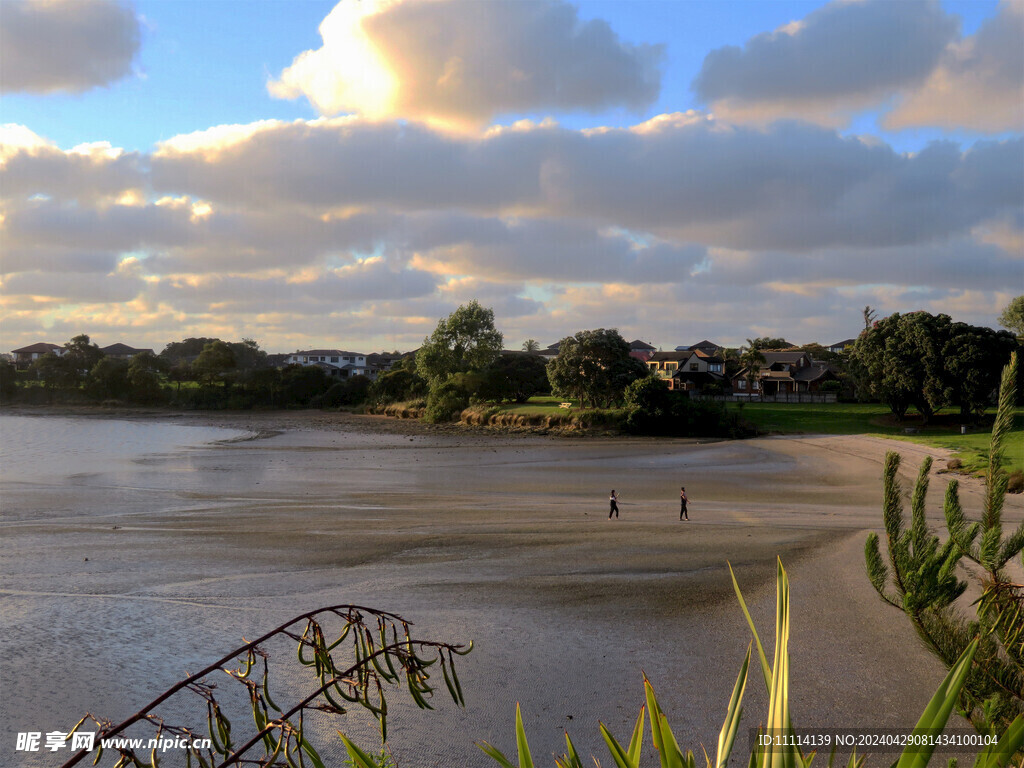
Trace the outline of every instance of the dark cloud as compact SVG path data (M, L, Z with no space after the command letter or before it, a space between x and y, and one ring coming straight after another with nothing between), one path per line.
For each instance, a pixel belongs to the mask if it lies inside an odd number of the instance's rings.
M3 22L0 26L0 92L29 92L33 93L80 92L111 83L129 74L140 43L139 22L129 4L107 0L22 0L2 3Z

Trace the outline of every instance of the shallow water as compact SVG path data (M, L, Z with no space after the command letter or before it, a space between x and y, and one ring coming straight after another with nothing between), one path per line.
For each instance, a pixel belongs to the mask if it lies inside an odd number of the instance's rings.
M125 420L47 416L43 417L0 414L0 482L57 482L76 475L115 471L152 455L169 453L216 442L244 437L249 433L235 429Z

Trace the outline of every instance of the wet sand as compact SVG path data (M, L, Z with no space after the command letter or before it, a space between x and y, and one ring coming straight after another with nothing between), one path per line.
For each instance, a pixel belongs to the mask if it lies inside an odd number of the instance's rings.
M943 667L922 649L905 618L877 598L863 571L865 532L881 528L881 462L887 447L903 452L907 479L925 454L943 458L940 450L862 437L767 438L735 442L489 435L367 417L298 413L178 417L258 432L262 438L138 460L127 484L100 473L44 484L5 484L0 549L4 630L0 646L0 742L8 759L17 731L66 729L88 710L119 721L175 681L249 638L302 611L335 603L357 603L394 611L414 622L417 636L477 644L460 669L468 708L441 701L433 714L395 706L389 739L402 767L489 765L472 743L483 738L512 753L515 702L520 701L535 760L550 765L568 727L580 749L607 759L596 725L600 719L625 739L642 701L641 669L652 680L682 746L713 751L728 697L750 638L725 567L731 561L769 649L774 635L775 557L781 555L792 581L791 703L795 725L840 728L912 726L944 675ZM760 674L751 669L744 729L762 722L766 713ZM974 519L980 514L980 482L962 482L964 507ZM935 477L928 510L938 525L945 482ZM679 485L688 486L691 522L678 522ZM621 520L606 519L609 488L620 491ZM1022 498L1008 499L1006 525L1024 518ZM44 752L23 764L56 765L63 760ZM366 728L346 719L338 727L365 735Z

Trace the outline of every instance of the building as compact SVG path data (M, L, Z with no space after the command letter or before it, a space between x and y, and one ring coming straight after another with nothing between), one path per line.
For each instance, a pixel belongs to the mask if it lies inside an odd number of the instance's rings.
M848 339L829 346L827 348L829 352L838 353L844 353L855 343L856 339Z
M60 357L65 351L63 347L59 345L44 342L40 342L18 349L12 351L16 367L21 370L27 369L33 362L46 354L51 352Z
M748 396L759 394L768 397L779 394L808 393L818 392L823 382L838 379L826 364L814 361L802 350L762 351L765 361L760 367L754 380L748 384L747 376L748 369L744 368L737 372L732 380L733 393L738 396Z
M725 391L729 386L724 374L724 360L716 355L710 355L698 350L683 350L668 352L655 352L646 362L653 375L666 381L669 389L697 393L701 393L712 385L714 389Z
M138 354L147 353L151 355L154 354L152 349L144 348L134 348L122 343L116 343L99 349L107 357L128 360Z
M333 349L316 349L312 350L297 351L288 355L285 364L312 365L320 367L329 375L340 378L347 378L359 375L373 377L376 373L367 362L367 356L363 354Z
M630 356L645 362L656 352L656 348L649 344L638 339L630 341Z

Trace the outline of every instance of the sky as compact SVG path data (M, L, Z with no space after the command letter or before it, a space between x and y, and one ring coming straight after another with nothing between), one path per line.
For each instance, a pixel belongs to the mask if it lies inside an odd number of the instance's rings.
M443 0L225 1L0 0L0 351L86 333L96 342L155 348L192 335L255 339L270 353L322 347L369 351L415 349L441 318L473 298L492 308L508 349L535 338L543 347L579 330L604 327L667 349L707 339L732 347L758 335L829 344L858 335L865 305L880 316L920 309L995 328L999 312L1024 286L1024 0L681 1Z

